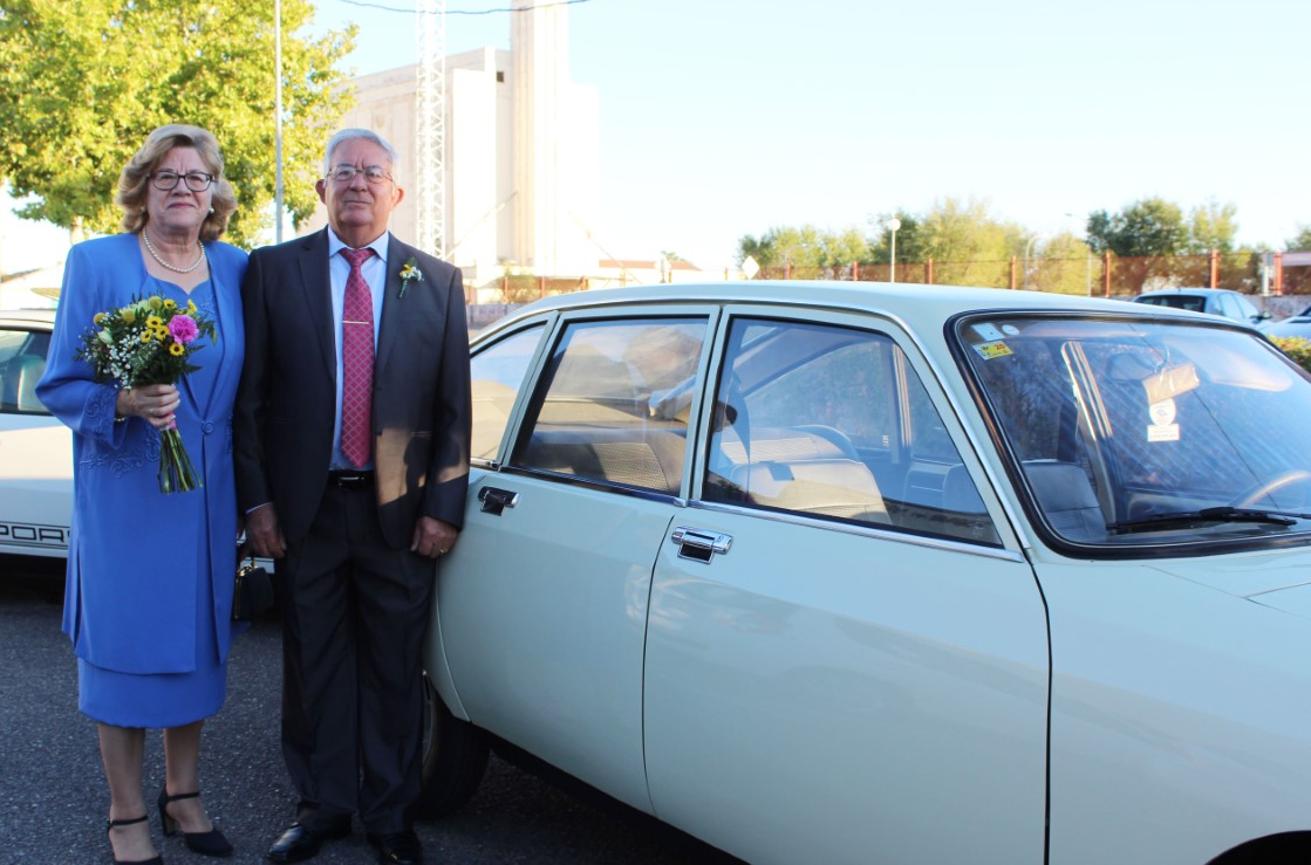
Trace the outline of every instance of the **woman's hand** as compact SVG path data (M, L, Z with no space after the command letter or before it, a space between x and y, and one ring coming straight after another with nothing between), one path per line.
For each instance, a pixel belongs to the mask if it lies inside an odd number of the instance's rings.
M144 419L157 429L162 430L170 428L174 423L176 410L180 403L180 395L175 385L148 385L143 387L126 388L119 391L116 404L116 412L119 417L137 416Z

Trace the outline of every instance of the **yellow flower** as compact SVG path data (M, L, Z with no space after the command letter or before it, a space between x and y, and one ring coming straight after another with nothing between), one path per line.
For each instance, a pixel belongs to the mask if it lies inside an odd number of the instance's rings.
M158 328L163 326L163 321L158 315L148 315L146 322L147 326L153 328ZM152 298L154 301L156 298Z
M169 345L169 353L174 356L182 356L185 352L185 348L180 344L175 342Z
M141 333L140 340L141 342L146 343L150 342L153 337L153 331L146 330Z
M187 312L191 315L195 315L198 310L198 308L194 302L195 301L188 300L187 305Z
M158 311L162 307L163 303L160 297L156 296L152 296L146 301L150 309Z
M153 337L156 341L161 342L168 338L169 334L167 330L163 328L161 328L153 332Z
M103 324L107 317L108 317L106 313L102 312L97 312L93 317L93 322L97 325Z
M171 310L176 308L176 302L172 299L165 299L163 302L163 307L167 310Z
M132 306L127 306L120 309L120 316L125 323L130 324L134 323L136 319L136 311Z

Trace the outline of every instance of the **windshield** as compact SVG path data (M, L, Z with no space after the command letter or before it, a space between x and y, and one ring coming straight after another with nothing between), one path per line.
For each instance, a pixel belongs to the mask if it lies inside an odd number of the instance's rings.
M1064 541L1119 547L1274 537L1311 529L1311 443L1311 379L1260 338L1236 330L1189 323L1041 316L965 320L956 329L987 405L1023 477L1032 503L1048 528Z

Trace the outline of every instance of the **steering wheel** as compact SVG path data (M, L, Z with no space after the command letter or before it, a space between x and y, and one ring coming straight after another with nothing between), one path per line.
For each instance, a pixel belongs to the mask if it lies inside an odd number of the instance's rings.
M1269 495L1287 486L1294 484L1311 480L1311 471L1303 469L1291 469L1284 472L1247 489L1230 503L1231 507L1245 508L1253 506L1257 502Z

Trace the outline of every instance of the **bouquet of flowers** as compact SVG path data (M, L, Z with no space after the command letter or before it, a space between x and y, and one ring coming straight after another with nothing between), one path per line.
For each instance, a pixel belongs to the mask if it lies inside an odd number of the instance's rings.
M199 316L197 306L189 300L183 309L173 299L151 296L137 299L122 308L95 313L92 326L84 335L77 356L92 365L97 381L113 382L124 388L161 384L175 384L182 376L199 368L188 360L199 347L195 341L201 333L215 339L214 322ZM162 431L158 477L160 491L165 494L195 490L200 484L175 424Z

